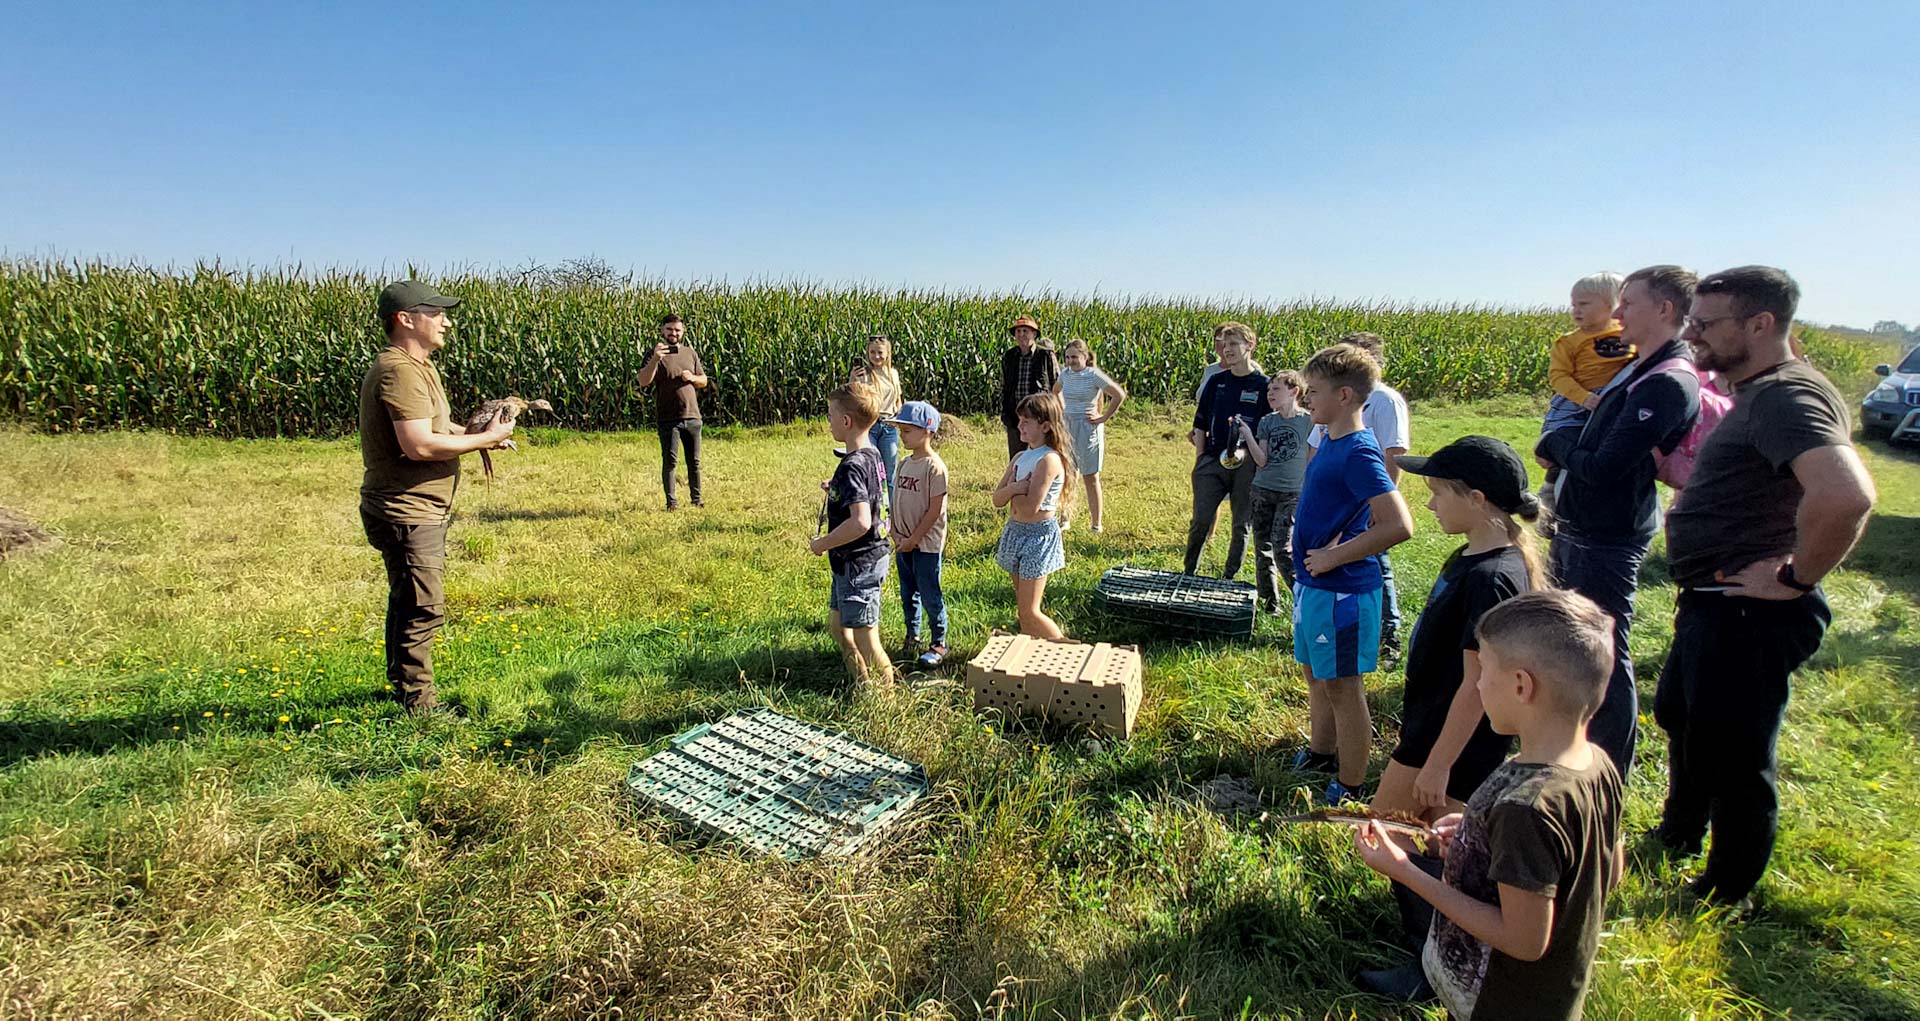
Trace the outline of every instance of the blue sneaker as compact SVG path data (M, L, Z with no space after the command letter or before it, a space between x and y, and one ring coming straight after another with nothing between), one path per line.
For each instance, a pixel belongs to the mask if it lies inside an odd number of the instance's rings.
M1368 799L1363 785L1352 787L1345 785L1335 778L1329 784L1324 794L1326 804L1333 807L1337 807L1348 802L1358 802L1365 803Z
M1296 772L1334 773L1337 768L1337 754L1315 752L1308 748L1303 747L1296 754L1291 763L1291 769Z
M936 643L928 648L925 652L918 657L917 665L923 669L931 669L940 665L949 651L947 646L943 643Z

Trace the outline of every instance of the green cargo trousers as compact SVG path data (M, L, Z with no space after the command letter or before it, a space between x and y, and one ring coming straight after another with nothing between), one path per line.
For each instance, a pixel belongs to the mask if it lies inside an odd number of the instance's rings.
M389 588L385 627L386 675L398 701L410 711L427 710L437 704L432 667L433 636L446 620L443 582L448 524L407 524L388 521L363 510L361 516L368 541L383 557Z

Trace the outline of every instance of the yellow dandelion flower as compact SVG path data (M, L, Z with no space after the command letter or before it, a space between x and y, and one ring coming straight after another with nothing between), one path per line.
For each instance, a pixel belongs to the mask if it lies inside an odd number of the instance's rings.
M513 743L511 739L504 739L502 743L503 743L503 747L512 747Z
M211 711L206 711L201 715L205 718L212 718L215 714Z
M278 717L278 722L284 724L290 722L290 716L284 714L279 716Z
M248 672L246 668L242 667L236 669L236 674L240 675L244 675Z
M542 743L544 745L551 743L551 738L543 738Z
M336 717L328 722L331 724L343 724L345 719Z
M282 670L279 666L275 666L271 668L273 673L278 673Z
M477 744L469 744L470 751L477 751L478 749Z
M289 745L282 745L280 750L287 751L291 751L293 746Z
M228 712L223 712L221 715L222 718L230 718L232 713Z
M172 725L170 729L176 732L180 730L180 725Z

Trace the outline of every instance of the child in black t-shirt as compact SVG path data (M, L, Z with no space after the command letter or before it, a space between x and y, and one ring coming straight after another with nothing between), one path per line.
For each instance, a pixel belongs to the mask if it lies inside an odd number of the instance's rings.
M1430 821L1463 809L1467 799L1507 757L1512 739L1494 731L1483 711L1476 685L1481 662L1475 627L1483 614L1506 600L1542 585L1542 568L1521 521L1535 521L1540 511L1519 455L1506 443L1484 436L1466 436L1427 457L1401 455L1402 472L1427 477L1431 495L1428 506L1445 532L1468 539L1444 564L1409 640L1401 733L1370 805L1374 810L1416 816ZM1425 938L1432 908L1397 882L1392 890L1400 904L1406 938L1417 947ZM1418 964L1395 971L1364 973L1363 984L1412 996L1426 993ZM1437 875L1441 863L1408 847L1409 854L1424 871Z
M1479 655L1474 629L1482 614L1512 596L1541 586L1542 568L1521 523L1535 521L1540 511L1519 455L1506 443L1486 436L1466 436L1427 457L1401 456L1402 472L1427 477L1431 494L1428 504L1446 533L1468 538L1443 566L1409 642L1401 733L1371 807L1420 815L1430 820L1459 809L1484 779L1505 759L1511 742L1490 729L1475 688Z
M825 514L827 533L809 541L809 552L828 555L831 571L828 624L856 681L891 681L893 673L879 636L880 600L890 561L879 509L884 498L884 465L868 434L878 415L877 392L861 383L849 383L834 390L828 398L830 432L847 450L831 479L820 483L827 494Z

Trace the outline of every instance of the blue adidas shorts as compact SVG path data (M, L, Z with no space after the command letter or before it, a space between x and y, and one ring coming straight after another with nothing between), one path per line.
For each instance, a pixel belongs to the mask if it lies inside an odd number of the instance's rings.
M1352 595L1295 585L1293 606L1294 659L1306 666L1314 679L1327 680L1371 673L1377 669L1381 624L1382 589Z

